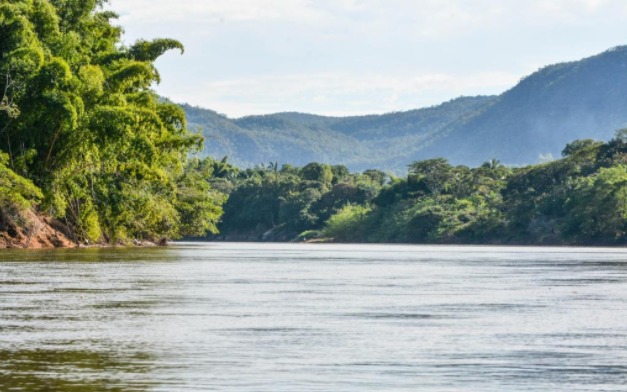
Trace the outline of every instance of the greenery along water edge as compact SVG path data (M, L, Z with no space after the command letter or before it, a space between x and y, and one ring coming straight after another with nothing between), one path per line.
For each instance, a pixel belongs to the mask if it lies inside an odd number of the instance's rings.
M241 171L226 160L190 159L186 164L187 176L198 179L202 186L191 182L189 191L208 194L226 201L222 218L218 225L220 232L204 239L248 241L312 241L419 243L598 245L627 245L627 130L621 130L607 143L590 140L577 140L567 145L560 160L517 168L506 167L495 160L489 160L479 167L453 166L442 158L413 162L406 177L400 178L375 169L351 174L345 166L311 163L302 167L272 163ZM0 184L4 231L0 230L0 246L73 246L77 243L74 228L32 212L39 209L43 193L30 182L6 168L7 155L0 160ZM134 243L147 237L135 237Z
M221 234L211 238L224 240L269 241L309 240L319 238L341 242L450 243L491 244L623 245L627 244L627 130L621 130L607 143L590 140L577 140L564 147L562 159L518 168L507 167L493 159L476 168L451 165L443 158L413 162L405 178L398 178L378 170L368 170L359 174L350 174L346 167L311 163L301 168L273 163L241 171L227 163L209 160L204 163L213 166L212 186L229 195L219 227Z
M184 50L179 42L169 39L141 40L130 46L124 46L121 40L122 29L112 23L117 17L114 13L102 10L103 0L11 0L0 3L0 219L0 231L11 233L11 227L29 227L24 211L31 209L55 219L55 226L63 225L74 242L126 243L134 239L176 238L182 235L202 235L216 230L216 224L221 214L222 195L211 190L203 174L187 164L187 156L201 146L202 138L187 131L185 115L180 107L160 100L149 87L161 79L153 61L169 49Z
M0 5L0 246L65 246L96 243L123 244L138 241L219 235L213 239L266 240L306 240L320 237L349 242L588 244L621 245L627 243L627 131L621 131L608 143L580 140L566 146L562 160L518 168L505 167L494 159L477 168L450 165L444 158L411 163L406 178L398 178L377 170L350 174L345 166L313 163L300 167L275 163L241 171L222 160L189 158L202 145L202 138L187 131L185 114L180 107L158 98L149 87L160 79L153 62L168 49L184 50L180 43L171 39L141 40L130 46L121 44L122 29L113 24L116 14L101 9L104 0L9 0Z

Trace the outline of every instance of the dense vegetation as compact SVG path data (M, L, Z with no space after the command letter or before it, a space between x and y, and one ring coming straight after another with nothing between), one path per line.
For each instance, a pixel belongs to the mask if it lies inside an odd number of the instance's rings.
M563 146L571 140L589 138L607 141L612 137L614 130L624 127L627 122L627 72L627 47L619 47L580 61L548 66L523 79L513 88L499 96L461 98L430 108L389 114L338 118L289 113L231 119L208 110L185 106L191 127L201 127L207 140L205 154L211 156L229 156L233 163L242 167L251 167L260 162L276 161L298 165L314 161L345 165L355 172L375 167L401 175L411 161L443 157L455 164L478 166L488 157L495 157L508 165L523 165L536 163L547 157L558 157Z
M0 208L0 224L26 209L34 207L58 218L66 223L76 241L83 242L174 238L184 235L202 235L215 230L224 197L211 189L206 178L211 175L187 159L190 152L201 148L202 138L187 131L185 114L181 107L160 100L150 88L161 79L153 62L168 49L184 50L179 42L168 39L137 42L131 46L123 46L121 39L122 29L114 25L115 13L101 10L104 0L5 0L0 3Z
M278 161L300 166L313 161L342 164L353 170L365 170L371 167L378 167L401 173L408 163L416 158L416 153L431 143L443 129L450 127L462 118L466 118L482 111L493 102L495 97L461 97L435 107L396 113L351 117L327 117L296 113L283 113L261 116L250 116L238 119L230 119L209 110L183 105L191 128L202 129L204 136L210 143L206 144L204 154L208 156L228 156L233 163L241 167L252 167L259 162Z
M446 159L438 158L411 163L406 177L397 178L376 170L369 170L359 174L350 174L346 167L312 163L300 168L285 164L279 169L275 163L241 171L223 161L206 160L204 164L213 166L211 171L219 174L213 185L229 195L221 228L221 238L233 240L300 240L324 237L343 242L464 243L535 244L627 244L627 130L622 130L607 144L587 139L570 143L562 151L563 159L546 163L516 168L508 167L493 159L476 168L451 165Z
M63 221L74 241L118 243L139 239L159 240L184 236L199 237L222 230L221 238L245 240L282 240L332 238L336 241L446 243L626 244L627 240L627 131L620 131L607 143L579 139L564 147L562 160L518 168L493 159L478 167L456 166L443 157L411 162L407 175L400 177L376 169L351 174L345 164L305 163L323 155L325 161L352 163L353 167L397 167L421 150L451 157L438 143L445 140L455 158L473 160L480 146L508 161L536 153L536 144L549 148L564 137L564 129L578 124L577 115L584 107L595 112L584 125L591 126L605 113L604 128L626 120L624 94L614 94L625 77L614 77L625 63L625 47L579 62L545 68L500 97L461 98L433 108L378 116L332 118L290 113L233 120L196 108L181 108L157 96L150 87L161 80L153 62L167 50L183 50L181 43L167 38L122 45L120 28L113 24L116 14L101 9L105 0L5 0L0 6L0 231L6 230L7 222L24 219L24 210L35 210ZM202 149L202 137L187 131L187 116L196 124L211 122L209 145L219 144L211 131L226 139L248 165L269 154L282 162L291 160L305 166L271 164L240 170L226 160L190 158ZM529 130L531 116L545 128L553 125L556 132ZM272 143L261 143L256 137L261 134ZM517 147L511 150L496 150L494 146ZM585 86L587 96L577 96Z

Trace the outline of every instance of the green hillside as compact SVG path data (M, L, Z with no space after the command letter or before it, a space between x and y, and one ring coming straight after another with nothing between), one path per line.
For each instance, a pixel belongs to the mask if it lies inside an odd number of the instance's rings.
M491 108L475 116L468 121L452 128L444 130L430 147L420 152L422 157L445 156L458 163L479 164L489 155L511 164L525 164L538 162L540 155L558 157L562 146L570 140L589 138L609 141L615 130L627 126L627 46L612 49L598 55L579 61L548 66L525 78L515 87L501 95Z
M250 166L271 161L301 165L312 161L346 165L353 171L376 167L403 173L411 161L440 156L458 164L478 165L488 157L497 158L505 163L519 165L534 163L550 157L558 157L563 145L575 139L588 138L608 140L615 130L627 125L627 47L618 47L595 56L578 61L548 66L523 79L513 88L498 96L461 97L439 105L422 109L378 115L347 117L329 117L298 113L286 113L230 119L213 111L184 105L191 129L201 129L206 139L204 154L218 157L229 156L230 161L241 166Z

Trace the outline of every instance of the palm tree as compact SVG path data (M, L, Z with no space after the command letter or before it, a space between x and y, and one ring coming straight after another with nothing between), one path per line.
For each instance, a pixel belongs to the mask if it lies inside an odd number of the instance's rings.
M503 166L499 160L495 158L493 158L483 164L482 167L490 169L495 170Z

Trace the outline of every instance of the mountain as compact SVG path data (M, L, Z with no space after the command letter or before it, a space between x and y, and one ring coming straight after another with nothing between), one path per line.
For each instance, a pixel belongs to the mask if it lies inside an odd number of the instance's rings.
M490 108L448 129L443 129L433 144L420 152L426 156L445 156L453 161L476 164L486 157L495 157L504 162L523 164L536 162L540 156L550 154L557 157L565 144L575 139L590 138L604 140L611 138L616 130L627 126L627 46L622 46L580 61L558 64L546 67L521 80L515 87L499 96Z
M457 164L477 165L494 157L505 163L517 165L535 163L544 157L558 157L565 144L575 139L590 138L604 140L611 138L615 130L627 126L627 46L621 46L582 60L547 66L523 79L511 89L498 96L461 97L433 107L389 114L346 117L330 117L291 112L231 119L210 110L184 105L190 127L201 129L206 139L204 154L218 157L229 156L231 162L244 167L271 161L301 165L313 161L346 165L353 170L379 168L403 173L411 161L442 156Z

